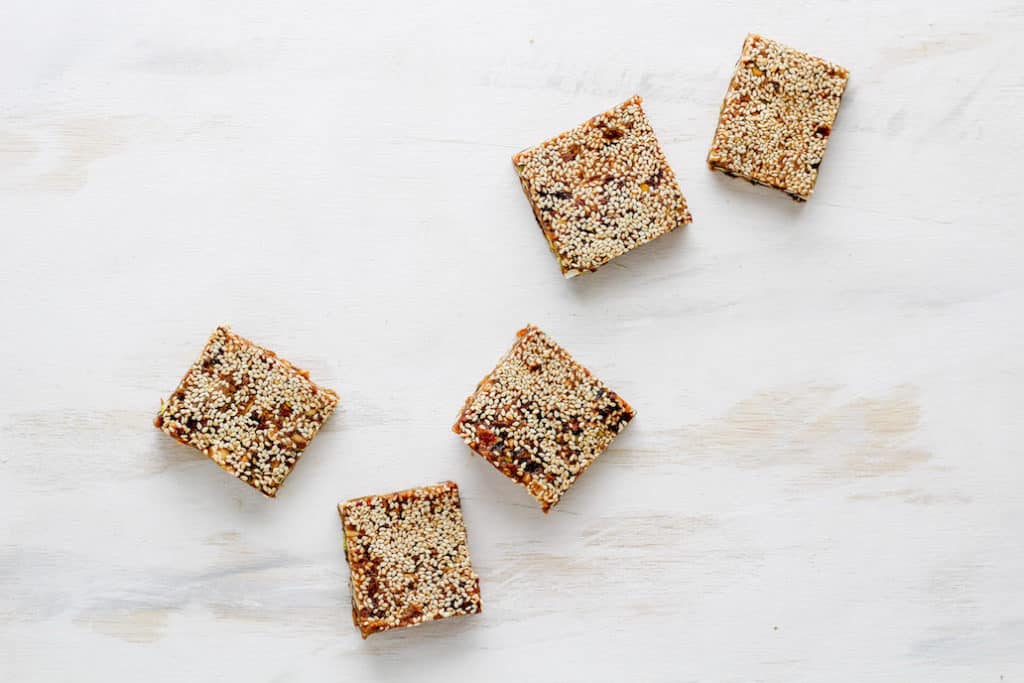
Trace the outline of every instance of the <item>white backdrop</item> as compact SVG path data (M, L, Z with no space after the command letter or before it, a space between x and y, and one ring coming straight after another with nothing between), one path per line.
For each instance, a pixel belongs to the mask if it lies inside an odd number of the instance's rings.
M1019 2L515 3L412 3L3 0L0 17L0 679L13 681L208 680L506 680L823 681L1011 681L1024 677L1024 425L1021 421L1024 315L1020 178L1024 14ZM522 195L509 156L635 94L639 93L692 208L694 224L615 261L598 274L563 281ZM528 321L540 325L638 409L637 418L549 516L448 431L461 402ZM343 403L275 500L266 499L151 427L151 419L218 322L282 354L340 393ZM336 502L450 478L461 485L473 559L482 583L484 614L361 639L351 621ZM704 161L728 80L746 32L755 31L847 66L852 76L812 200L806 205L706 170Z

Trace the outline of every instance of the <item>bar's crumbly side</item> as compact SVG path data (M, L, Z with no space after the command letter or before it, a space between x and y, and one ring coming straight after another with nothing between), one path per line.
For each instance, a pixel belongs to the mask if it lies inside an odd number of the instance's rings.
M818 173L848 79L848 71L840 66L751 33L747 36L721 108L719 121L708 157L708 164L711 169L761 185L781 190L797 201L807 201L813 193Z
M466 401L452 429L472 449L509 478L525 487L538 502L544 512L548 512L577 479L610 444L636 414L630 405L571 357L569 353L536 327L529 326L519 331L516 343Z
M350 570L354 622L364 639L376 632L415 625L444 618L482 612L479 579L472 568L457 484L450 482L388 494L354 499L338 505L343 527L346 557Z
M272 498L300 458L303 451L338 404L337 393L312 383L307 372L221 326L215 330L196 362L192 365L168 400L164 401L153 424L180 442L201 451L226 471Z
M597 269L614 258L692 221L692 217L675 175L668 163L642 107L642 98L635 96L622 104L554 138L514 155L513 162L535 217L566 278Z

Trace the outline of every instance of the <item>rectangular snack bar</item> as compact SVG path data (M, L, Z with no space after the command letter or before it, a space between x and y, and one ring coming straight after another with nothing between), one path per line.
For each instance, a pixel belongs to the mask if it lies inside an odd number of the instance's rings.
M635 415L632 408L538 328L529 326L518 332L517 342L467 400L452 429L472 449L509 478L525 487L547 513Z
M214 331L197 361L193 364L169 399L163 402L154 425L180 442L201 451L226 471L272 498L300 458L303 451L338 404L337 393L312 383L307 372L221 326Z
M745 40L739 61L723 102L719 121L708 157L709 168L762 185L780 189L798 201L806 201L812 194L825 150L848 79L848 71L841 67L751 33Z
M642 98L635 96L622 104L552 139L514 155L513 161L534 214L566 278L587 271L594 271L612 259L692 221L685 199L642 107Z
M343 527L346 559L350 568L353 619L363 638L380 631L406 627L442 618L479 613L482 609L478 577L472 570L457 484L449 482L387 494L354 499L338 505Z

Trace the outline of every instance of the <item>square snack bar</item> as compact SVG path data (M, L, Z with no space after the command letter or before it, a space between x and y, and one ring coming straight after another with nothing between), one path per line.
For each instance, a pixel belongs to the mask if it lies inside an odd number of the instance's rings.
M534 214L566 278L587 271L594 271L612 259L692 221L685 199L641 105L642 98L635 96L622 104L561 135L514 155L513 161Z
M468 446L509 478L525 487L547 513L635 415L634 410L620 397L595 377L538 328L530 326L519 331L516 343L467 400L452 429Z
M201 354L168 400L164 402L154 422L157 427L180 442L198 449L224 469L269 497L274 497L282 483L297 463L303 451L338 404L338 397L333 391L318 386L310 380L307 372L221 326L215 330Z
M735 177L782 190L798 201L806 201L812 194L825 150L848 79L848 71L841 67L751 33L747 37L723 103L718 124L708 159L709 167Z
M338 505L343 527L346 559L350 568L353 620L365 640L371 633L410 626L447 617L480 613L482 608L478 578L471 565L457 484L450 482L388 494L353 499Z

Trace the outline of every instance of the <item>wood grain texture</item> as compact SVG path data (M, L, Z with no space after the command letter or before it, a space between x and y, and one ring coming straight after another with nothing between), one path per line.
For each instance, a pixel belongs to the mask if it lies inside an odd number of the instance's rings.
M1024 476L1022 201L1015 167L1024 150L1017 120L1024 101L1019 54L1024 15L1019 2L550 3L347 3L340 2L0 2L0 487L0 680L293 680L1010 681L1024 678ZM694 214L694 224L627 255L595 274L563 282L517 183L510 155L635 94L640 94ZM457 408L526 322L538 324L638 409L638 417L548 516L448 431ZM219 322L278 352L341 394L342 403L275 499L269 501L150 426L156 410ZM352 625L336 502L447 479L459 482L485 613L363 640ZM805 205L706 170L704 161L733 64L749 30L842 63L852 76L811 202Z

